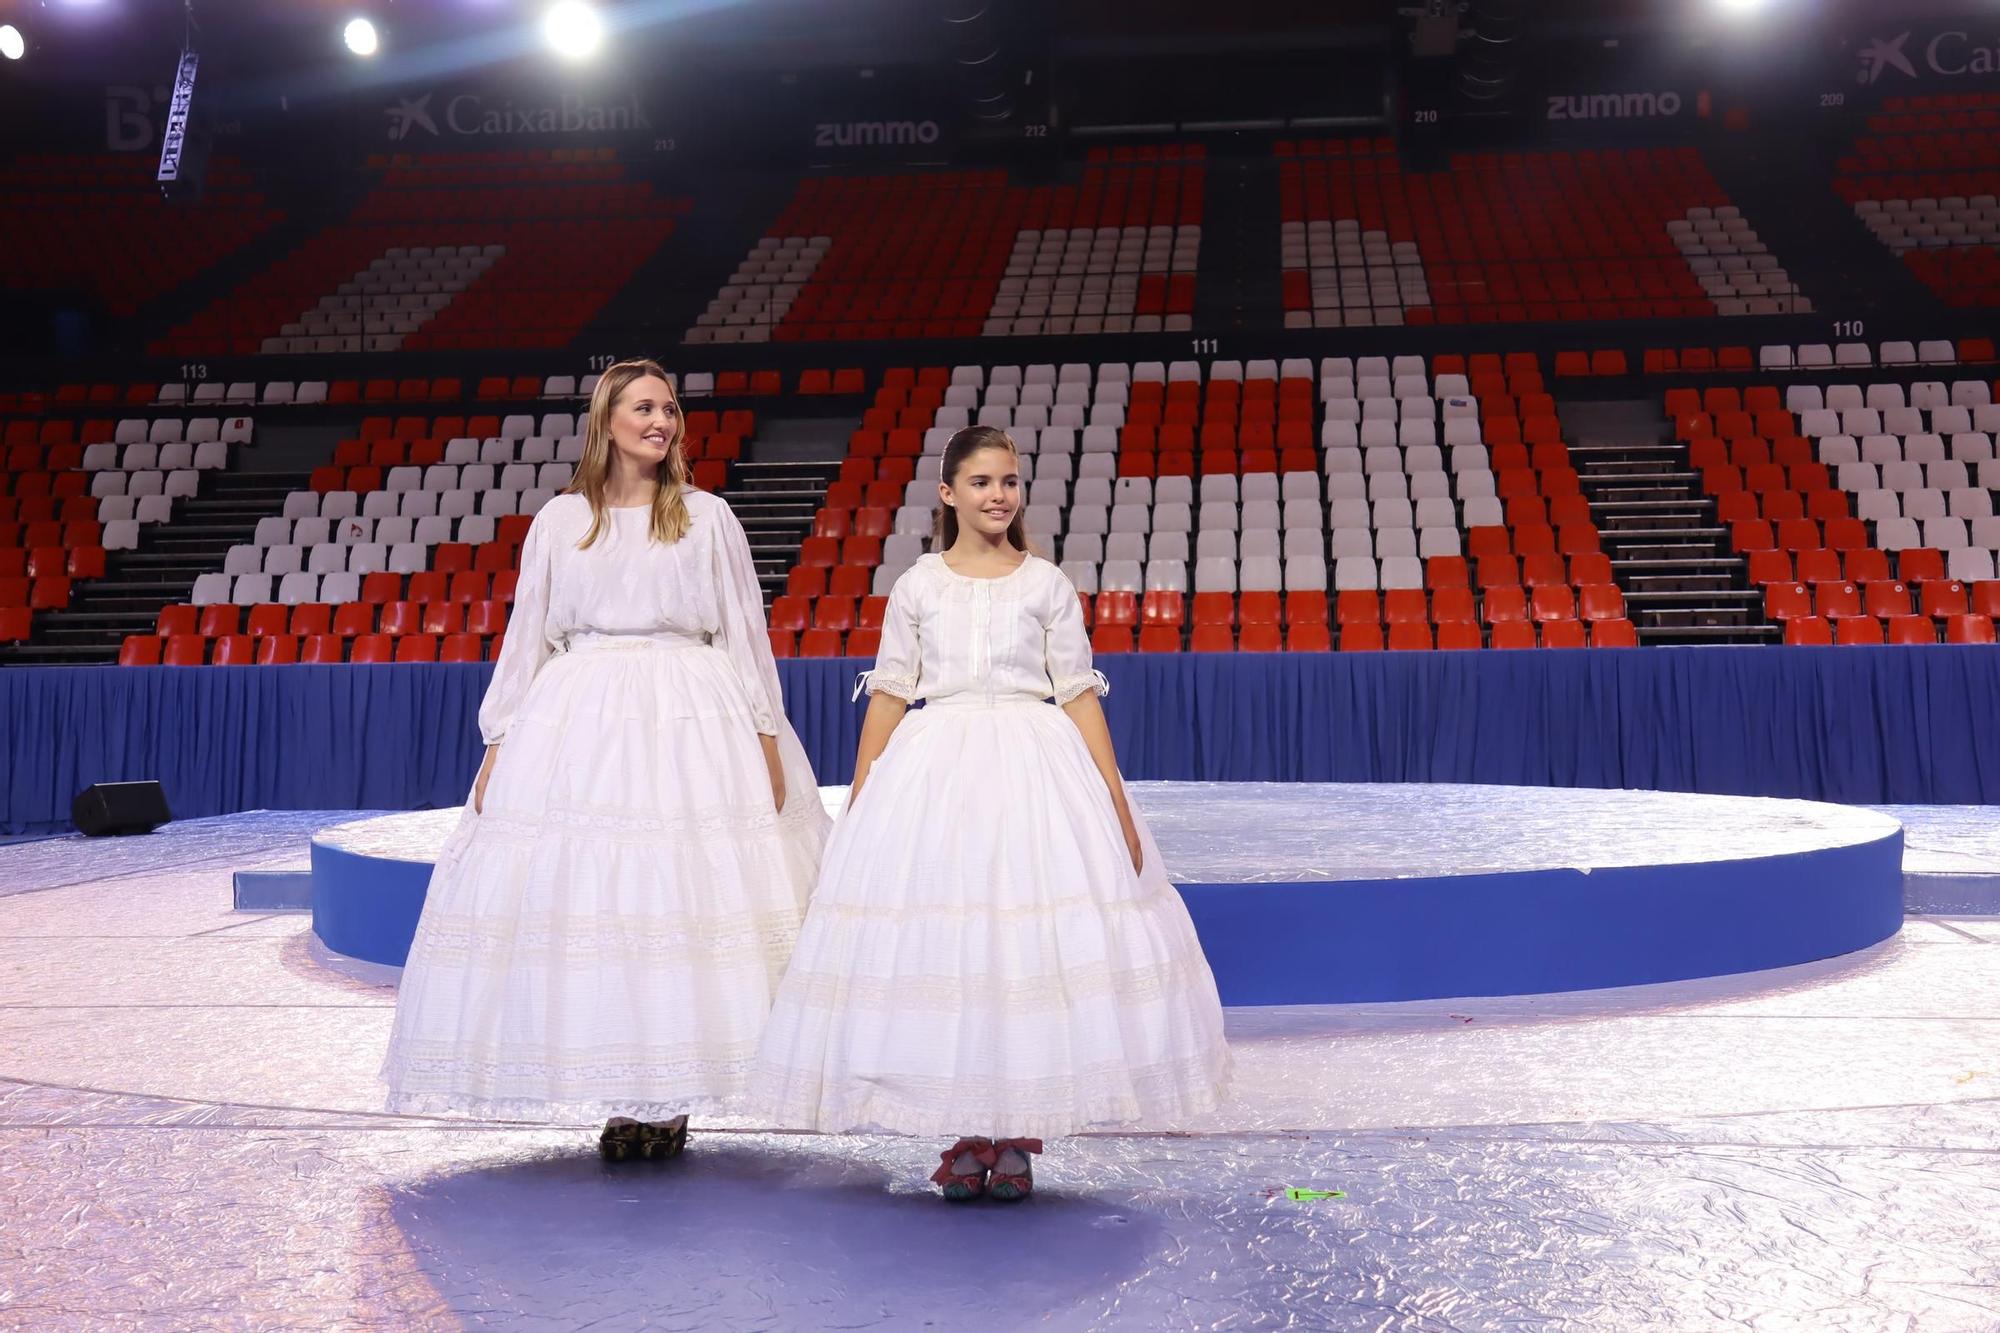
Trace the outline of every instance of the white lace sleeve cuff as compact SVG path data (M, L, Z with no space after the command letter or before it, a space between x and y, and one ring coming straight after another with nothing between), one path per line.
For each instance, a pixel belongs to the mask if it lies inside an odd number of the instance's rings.
M1093 670L1083 674L1065 677L1055 682L1054 697L1059 705L1067 704L1087 692L1093 692L1100 698L1108 695L1110 688L1108 680L1101 671Z
M858 701L864 692L870 695L885 693L909 703L914 701L918 684L914 678L887 673L879 670L872 670L860 674L850 701Z

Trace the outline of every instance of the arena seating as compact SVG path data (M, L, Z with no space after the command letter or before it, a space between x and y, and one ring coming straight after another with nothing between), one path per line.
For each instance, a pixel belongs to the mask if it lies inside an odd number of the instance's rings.
M1076 583L1101 652L1629 645L1727 626L1798 642L1984 640L2000 598L1995 405L1988 338L1783 343L1751 341L1718 345L1678 327L1671 347L1508 337L1512 351L1437 355L1451 334L1395 332L1342 356L1171 359L1161 346L1013 365L959 351L956 364L833 370L742 366L743 350L689 353L720 368L684 374L698 483L767 512L757 547L778 652L817 656L872 653L885 594L929 540L938 456L954 428L977 422L1006 428L1023 446L1030 532ZM140 566L149 628L125 646L132 661L482 660L498 645L527 522L571 477L588 374L484 374L421 352L571 346L687 211L606 152L569 150L375 158L350 212L150 344L175 360L251 356L352 378L62 385L0 397L0 641L64 636ZM693 345L1200 332L1195 274L1273 349L1298 349L1288 329L1700 318L1811 309L1694 148L1463 153L1440 170L1407 170L1386 140L1292 140L1250 163L1211 164L1198 145L1101 147L1041 185L1002 171L928 168L806 177L684 338ZM1987 141L2000 98L1886 102L1834 184L1906 262L1991 262ZM1665 407L1673 429L1626 460L1566 428L1571 404L1642 396ZM1200 258L1210 176L1263 189L1216 220L1226 234L1279 228L1280 275L1242 245ZM1658 610L1680 560L1726 588L1732 619L1673 621ZM315 452L257 483L231 466L261 424ZM20 181L122 190L131 170L51 157ZM769 462L750 449L759 420L807 419ZM832 414L848 414L845 458L817 449ZM1930 274L1942 295L1985 291L1976 276ZM229 167L223 197L248 197L248 179Z
M1280 142L1276 148L1280 169L1284 324L1296 328L1769 314L1811 309L1783 268L1728 199L1693 149L1457 155L1445 172L1407 172L1389 139Z
M105 576L110 553L136 548L143 527L169 521L176 503L200 493L203 474L228 468L233 448L250 443L254 426L249 416L112 416L16 416L5 423L0 472L0 643L28 639L35 613L66 609L75 590ZM150 402L158 386L74 385L61 386L52 397L56 404L88 411ZM17 395L0 409L35 408Z
M1636 643L1532 356L1445 358L1435 375L1419 357L1197 363L1193 361L903 369L887 376L770 619L777 652L819 656L873 652L889 587L924 550L934 511L937 462L952 431L975 422L1005 428L1022 447L1029 533L1078 585L1099 651L1278 651L1344 648L1516 647Z
M879 176L809 178L685 337L688 343L880 339L1138 332L1190 329L1206 174L1200 149L1165 148L1098 150L1075 185L1025 187L1009 183L1006 172L931 171Z
M2000 607L1994 559L2000 550L2000 519L1994 516L1992 491L2000 482L1993 441L2000 415L1987 378L1893 379L1858 375L1878 364L1875 352L1864 344L1765 347L1759 357L1766 367L1822 373L1785 384L1668 390L1666 408L1738 552L1747 558L1749 580L1765 592L1766 610L1792 643L1985 642L1992 638L1991 617ZM1883 344L1878 363L1889 368L1955 361L1949 342L1917 348L1907 343ZM1991 359L1990 343L1965 349Z
M1930 290L1949 305L1963 308L1991 306L2000 295L2000 203L2000 94L1978 93L1885 99L1882 110L1868 118L1867 132L1839 162L1835 187L1869 231L1898 256Z
M0 249L0 286L10 291L84 291L113 316L129 316L154 299L178 287L273 227L283 216L266 201L236 159L220 155L209 163L206 194L198 204L167 203L153 182L154 163L138 156L110 153L90 155L32 154L20 156L0 172L0 231L8 240Z
M1513 356L1133 363L908 368L885 375L771 616L778 651L816 655L872 652L887 588L924 548L932 517L935 461L952 429L975 422L1005 427L1025 446L1030 530L1080 587L1101 652L1630 644L1634 636L1534 356ZM455 381L393 380L181 386L66 386L52 395L77 410L152 397L148 416L91 418L64 441L65 416L11 424L9 499L40 500L29 461L69 462L108 546L119 550L250 435L249 417L181 417L180 412L248 403L356 404L356 435L155 629L127 643L126 661L331 660L481 659L495 650L528 517L564 483L577 453L575 408L591 377L490 378L468 394ZM1993 439L2000 426L1989 380L1922 378L1922 366L1992 358L1988 342L1770 345L1729 358L1793 377L1785 383L1671 388L1662 401L1772 618L1792 642L1985 641L2000 603ZM693 408L689 417L707 485L724 486L755 417ZM771 392L774 374L687 375L687 394ZM61 601L31 584L1 584L11 611ZM854 392L859 373L803 375L799 390ZM509 402L521 411L434 415L440 403ZM1571 368L1620 370L1602 349Z
M534 512L569 484L582 449L580 416L567 410L463 416L371 415L276 513L259 520L251 539L231 547L219 569L196 578L189 603L163 608L153 635L130 636L119 660L136 664L280 664L295 661L478 661L499 651L518 569L520 549ZM689 409L687 446L700 486L721 492L755 425L754 412ZM496 379L477 388L480 401L514 397L523 408L537 394L570 401L594 388L594 375L522 382ZM376 381L358 386L363 399L387 400L405 391L419 403L440 387L425 381ZM714 375L688 376L690 400L713 390Z
M345 221L335 224L156 342L154 354L174 357L512 347L553 348L567 345L671 233L691 202L658 197L648 183L631 180L608 150L552 150L384 158L372 187Z

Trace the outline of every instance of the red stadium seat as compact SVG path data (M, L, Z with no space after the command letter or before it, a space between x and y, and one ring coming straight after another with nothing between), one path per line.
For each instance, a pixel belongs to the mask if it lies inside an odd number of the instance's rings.
M1415 624L1428 626L1430 622L1429 606L1425 593L1419 589L1397 589L1386 592L1383 597L1382 616L1383 622L1391 627L1402 624ZM1394 645L1394 636L1392 632L1390 644Z
M174 635L167 638L162 660L166 666L200 666L206 663L207 640L199 635Z
M282 634L254 639L257 665L289 665L298 663L300 655L300 639L294 635Z
M300 644L299 661L304 664L337 664L343 660L345 640L337 634L328 634L305 637Z
M232 634L214 639L211 660L213 665L222 666L227 665L240 666L255 665L257 657L257 641L248 635Z
M1519 623L1528 621L1528 608L1525 591L1518 587L1495 587L1487 590L1482 599L1482 611L1484 620L1489 627L1507 623Z
M151 666L160 664L165 641L161 637L150 635L132 635L125 638L122 643L118 660L120 666ZM8 614L0 611L0 617ZM19 637L25 637L25 630Z
M1835 621L1835 642L1842 645L1880 645L1884 643L1883 627L1881 621L1869 616L1851 616Z
M1357 622L1340 626L1339 647L1341 651L1383 651L1386 646L1384 633L1381 625L1373 622Z
M1793 646L1830 646L1832 642L1832 630L1830 622L1816 617L1802 616L1785 621L1785 644Z
M1183 595L1177 592L1157 590L1144 593L1141 605L1141 624L1171 627L1177 630L1185 622L1186 610ZM1195 598L1195 625L1214 625L1226 628L1233 624L1233 598L1228 594L1197 594ZM1205 605L1203 598L1210 599Z
M1938 640L1937 628L1934 622L1922 616L1904 615L1889 618L1885 623L1888 643L1899 645L1918 645L1935 644Z
M375 604L363 602L344 604L334 609L328 632L344 640L375 633L377 609ZM390 606L409 605L404 603L388 603L383 606L384 612ZM312 637L302 630L302 637Z
M1967 614L1969 609L1968 590L1961 581L1929 581L1920 586L1921 613L1935 619L1947 619Z
M1812 616L1811 595L1805 584L1770 584L1764 588L1766 616L1780 623L1794 619L1808 618Z
M810 617L810 605L806 598L788 595L774 599L769 616L769 625L771 629L792 632L802 631L808 628Z
M1372 590L1346 590L1338 593L1336 599L1335 619L1337 623L1344 627L1351 624L1380 624L1382 616L1379 594Z
M1324 622L1314 623L1295 623L1286 631L1286 651L1307 652L1330 652L1333 646L1329 628Z
M396 640L387 634L373 633L358 636L352 643L349 660L358 664L382 664L394 661Z
M220 604L202 607L197 632L208 639L238 633L242 608L229 604Z
M1545 648L1582 648L1586 646L1586 631L1582 622L1570 619L1545 621L1541 625L1541 646Z
M1260 622L1244 626L1238 636L1238 650L1244 652L1277 652L1282 650L1283 644L1279 626L1273 623Z
M1984 616L1966 614L1953 616L1946 621L1946 642L1957 644L1993 644L1995 640L1994 620Z
M1886 620L1910 616L1912 609L1908 586L1899 582L1869 583L1863 587L1865 615ZM1979 588L1987 585L1974 585L1975 599Z
M1896 565L1898 577L1908 584L1919 584L1946 579L1946 565L1942 551L1932 548L1906 548L1897 555Z
M1133 636L1131 623L1107 624L1100 621L1091 636L1093 653L1118 654L1131 652L1133 648ZM1102 615L1102 604L1100 599L1099 614Z
M1588 621L1613 621L1625 619L1625 606L1622 592L1615 584L1591 584L1578 589L1580 617Z
M198 621L202 608L185 604L174 604L162 608L157 617L155 635L163 637L177 635L193 634L198 632Z

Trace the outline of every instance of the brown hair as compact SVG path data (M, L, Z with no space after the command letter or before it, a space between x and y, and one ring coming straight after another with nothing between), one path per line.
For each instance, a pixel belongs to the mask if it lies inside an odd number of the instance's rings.
M992 448L1002 449L1019 458L1018 446L1004 431L989 426L972 426L957 431L948 442L942 458L939 480L946 485L953 485L966 459L980 450ZM958 539L959 527L957 512L952 506L940 504L935 517L933 549L940 552L950 549ZM1025 503L1016 510L1006 535L1010 545L1026 553L1033 550L1025 531Z
M648 359L615 363L601 374L590 401L581 458L567 493L584 495L592 509L592 525L578 547L587 549L601 536L606 520L605 490L611 471L610 415L623 393L632 383L649 376L665 382L676 409L676 427L666 455L656 470L658 485L652 504L650 537L661 544L672 544L686 534L691 523L684 495L690 484L684 446L687 423L671 379L657 363Z

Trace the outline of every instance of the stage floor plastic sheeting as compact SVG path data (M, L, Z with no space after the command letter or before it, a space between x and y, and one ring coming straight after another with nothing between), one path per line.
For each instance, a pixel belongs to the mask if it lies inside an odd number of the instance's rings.
M939 1144L883 1137L817 1138L743 1125L699 1125L687 1158L660 1170L610 1171L593 1158L590 1131L387 1117L376 1078L394 995L326 968L301 916L231 913L230 872L301 866L303 837L350 814L205 820L131 843L69 841L0 850L0 1325L15 1327L963 1329L1775 1329L1991 1333L2000 1310L2000 918L1912 917L1894 939L1854 956L1761 974L1619 991L1388 1005L1230 1011L1238 1079L1219 1114L1181 1134L1095 1134L1050 1144L1038 1198L1019 1209L946 1207L924 1185ZM1344 1191L1344 1198L1291 1201L1285 1187Z
M2000 913L2000 819L1994 806L1877 806L1876 811L1904 824L1906 905L1912 911Z
M1558 869L1596 869L1781 856L1859 844L1895 831L1890 816L1821 803L1676 793L1414 784L1130 783L1131 797L1150 821L1176 883L1272 883L1412 879ZM451 809L372 818L324 830L315 841L361 855L430 863L461 815ZM822 803L833 814L845 803L845 787L821 788Z

